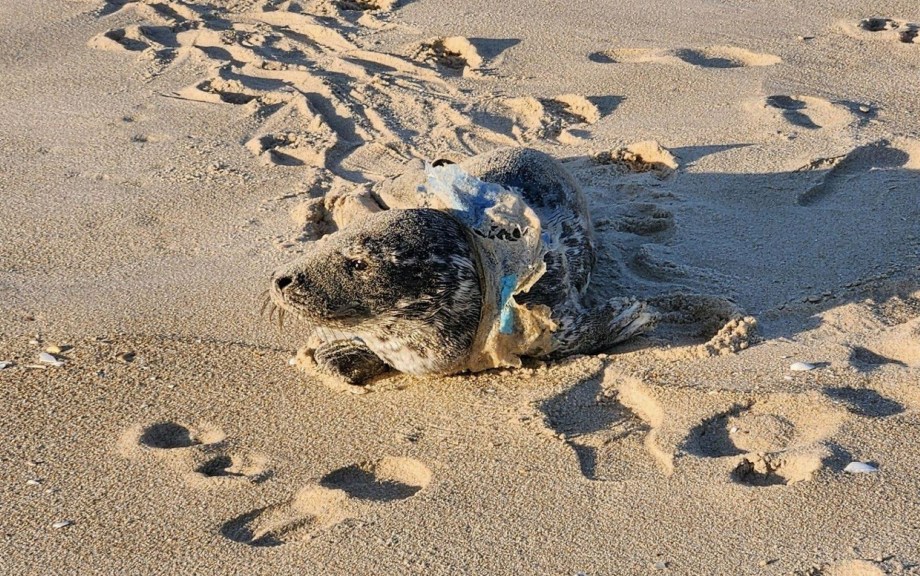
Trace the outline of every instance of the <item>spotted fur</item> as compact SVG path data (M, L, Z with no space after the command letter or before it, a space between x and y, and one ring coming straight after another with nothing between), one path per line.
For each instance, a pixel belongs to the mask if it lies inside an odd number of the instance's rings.
M389 367L412 374L444 374L464 370L483 314L481 281L470 233L453 216L438 210L421 208L404 210L386 210L370 215L365 221L328 236L305 257L275 272L270 296L275 305L302 318L323 343L313 355L323 370L354 384ZM461 162L462 169L481 180L517 189L539 216L547 239L546 272L528 292L514 296L524 306L548 305L559 328L553 333L553 349L543 356L551 358L600 350L633 335L649 324L642 305L627 299L618 299L596 308L586 306L585 294L597 257L588 209L577 183L556 160L540 152L528 149L502 149ZM410 173L384 184L382 188L402 186L409 195L424 176Z

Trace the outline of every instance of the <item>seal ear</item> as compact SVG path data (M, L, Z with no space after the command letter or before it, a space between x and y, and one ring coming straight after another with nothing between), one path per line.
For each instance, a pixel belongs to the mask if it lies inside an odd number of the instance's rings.
M434 161L432 164L433 167L439 167L441 166L455 164L455 162L451 160L443 158Z

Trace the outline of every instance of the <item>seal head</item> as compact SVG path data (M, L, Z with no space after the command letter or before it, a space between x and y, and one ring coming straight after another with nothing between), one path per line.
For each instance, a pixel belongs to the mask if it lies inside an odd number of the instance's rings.
M320 342L358 340L389 366L406 373L449 373L457 370L469 353L480 319L482 298L475 256L466 231L458 221L442 211L424 208L407 210L389 210L368 215L366 219L318 241L307 255L274 273L270 295L276 305L295 314L305 322Z

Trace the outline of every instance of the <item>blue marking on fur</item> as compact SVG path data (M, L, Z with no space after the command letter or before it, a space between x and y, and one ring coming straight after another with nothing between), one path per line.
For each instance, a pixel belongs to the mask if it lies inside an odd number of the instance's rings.
M499 303L500 311L500 321L499 330L501 334L512 334L514 330L514 310L508 305L513 291L517 285L517 275L508 275L501 278L501 287Z

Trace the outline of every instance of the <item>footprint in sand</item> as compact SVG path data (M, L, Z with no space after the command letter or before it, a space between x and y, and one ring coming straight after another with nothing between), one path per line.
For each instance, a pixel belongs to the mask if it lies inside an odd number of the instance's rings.
M405 457L385 457L375 461L351 465L333 471L318 480L315 484L301 489L290 500L250 511L226 522L220 529L220 533L230 540L257 547L278 546L289 542L309 540L317 533L349 518L364 514L368 508L410 498L429 485L431 478L430 470L418 460Z
M122 28L116 28L97 35L89 40L88 46L95 49L107 51L122 51L136 53L151 62L151 66L147 71L148 76L161 72L166 67L177 57L179 46L176 35L171 26L139 25L132 25Z
M512 123L510 133L519 143L526 143L541 139L556 140L562 143L578 142L582 136L575 130L595 124L601 117L600 109L589 99L577 94L567 94L549 98L536 98L528 96L504 99L488 111L498 117L509 117Z
M657 141L643 141L594 154L591 158L592 164L599 166L612 166L618 169L620 174L633 174L650 173L658 179L663 180L672 176L679 167L679 163L670 151L664 148Z
M761 399L736 404L729 409L704 420L692 430L683 448L686 453L705 458L739 458L731 474L732 479L740 483L753 486L785 485L808 480L823 466L823 462L830 454L825 443L838 429L843 420L843 413L827 400L812 393L804 394L773 394Z
M642 236L652 236L671 231L675 228L674 216L671 211L652 203L627 203L618 207L614 217L608 225L617 231Z
M358 11L364 12L369 11L385 11L392 10L397 4L397 0L337 0L333 3L341 10Z
M427 40L422 42L411 50L410 57L415 60L433 65L440 71L451 74L467 75L474 75L483 66L483 60L476 48L466 37L440 37Z
M247 148L267 164L305 167L310 170L308 186L323 190L339 179L360 183L381 179L378 174L353 169L369 155L366 148L391 143L404 143L409 157L437 157L447 152L468 156L514 140L509 135L472 121L466 113L481 97L465 94L444 78L453 74L473 74L484 61L471 41L461 37L438 37L416 46L415 55L393 54L377 51L365 31L387 26L371 14L396 7L393 0L324 0L304 5L288 2L255 7L244 1L217 11L205 0L180 1L118 0L99 12L101 18L132 11L145 22L140 27L117 29L90 41L95 47L149 53L161 50L209 68L208 76L169 96L194 102L237 105L250 114L258 128L240 138ZM549 124L573 106L563 102L558 113L547 115ZM549 128L549 137L554 137L560 130Z
M814 160L796 171L804 172L819 170L825 170L814 184L797 195L796 203L801 206L813 205L832 195L858 195L863 193L867 186L860 186L860 181L864 180L873 195L877 195L879 190L893 190L891 182L887 178L886 171L898 170L913 171L920 169L920 142L909 140L901 140L895 141L882 140L855 148L845 155Z
M886 366L911 369L920 368L920 297L920 291L910 296L890 298L884 305L880 305L870 319L877 327L872 339L851 346L849 360L851 366L864 373L876 372Z
M571 448L577 457L580 470L586 479L600 481L616 481L625 479L637 468L655 468L668 475L672 470L671 457L658 449L655 443L655 429L661 422L661 410L657 403L646 395L629 379L609 367L603 373L579 382L555 395L536 403L534 407L543 415L542 424Z
M143 27L139 26L130 26L127 28L120 28L107 31L91 39L89 45L94 48L105 50L116 50L139 51L145 50L151 46L149 39L143 32Z
M860 38L889 41L905 44L920 44L920 24L902 20L885 17L869 17L854 24L847 22L841 23L841 27L850 35Z
M223 433L218 429L208 425L190 426L171 421L163 421L148 426L129 429L123 436L120 444L123 452L127 457L136 458L152 455L166 462L173 468L181 473L193 484L242 479L255 483L263 481L271 476L271 472L267 467L267 459L263 456L244 451L232 450Z
M848 411L854 414L871 418L884 418L902 413L905 409L903 405L896 401L881 394L875 390L865 388L843 387L833 387L824 389L824 394L834 401L844 405Z
M701 68L716 69L755 67L776 65L783 61L778 57L770 54L758 53L734 46L712 46L701 48L655 49L645 49L623 48L592 53L589 57L592 62L615 64L655 63L674 65L688 65Z
M858 122L859 118L853 114L849 107L842 103L834 103L823 98L809 96L776 94L743 103L744 109L753 114L758 114L779 121L781 126L813 130L844 127Z

